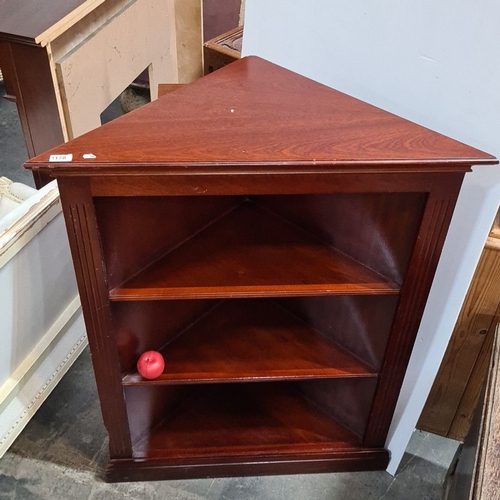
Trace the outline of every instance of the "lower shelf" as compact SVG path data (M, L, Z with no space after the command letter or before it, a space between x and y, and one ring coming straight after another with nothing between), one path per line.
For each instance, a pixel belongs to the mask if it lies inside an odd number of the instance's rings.
M169 402L165 412L166 417L152 429L146 430L133 446L134 458L185 458L251 456L267 454L281 454L321 452L358 448L362 445L360 438L303 395L294 383L260 383L256 384L227 384L175 387L163 394L162 400ZM134 391L144 391L149 389L131 387L126 389L128 397Z
M371 397L376 381L371 379L319 380L317 381L209 384L166 386L124 386L133 445L131 457L111 458L106 471L107 481L126 481L235 476L375 470L383 470L388 466L389 455L386 449L363 447L360 435L367 421ZM339 421L358 427L358 432L354 432ZM354 406L349 398L353 397L357 400Z

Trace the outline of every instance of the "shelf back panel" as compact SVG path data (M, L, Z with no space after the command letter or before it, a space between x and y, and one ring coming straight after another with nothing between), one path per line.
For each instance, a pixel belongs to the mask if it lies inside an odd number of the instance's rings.
M364 434L369 420L373 399L377 384L377 380L371 379L345 379L341 380L329 379L309 381L298 382L298 387L303 394L330 415L338 422L346 427L356 434L360 439Z
M108 287L112 289L144 268L238 204L246 198L233 196L195 197L133 197L93 198L107 273Z
M422 216L426 198L426 193L378 193L340 194L326 195L259 196L254 198L259 203L313 234L327 243L385 277L400 284L403 280Z
M129 302L116 302L111 304L114 332L117 343L122 373L126 373L135 369L138 359L142 353L151 350L159 350L216 305L218 301L200 300L188 300L186 301L167 301L157 302L151 301Z
M384 295L358 296L345 295L334 297L309 297L276 299L281 305L332 341L339 345L373 367L374 371L380 371L399 296Z

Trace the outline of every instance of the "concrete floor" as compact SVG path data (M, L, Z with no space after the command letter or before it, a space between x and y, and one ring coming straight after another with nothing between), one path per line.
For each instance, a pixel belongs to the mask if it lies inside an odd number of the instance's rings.
M0 499L39 500L157 499L176 500L372 500L437 500L441 498L444 478L457 448L457 442L426 433L415 431L395 479L385 472L373 472L238 478L108 484L102 480L103 470L107 460L107 438L102 422L89 354L85 351L40 409L8 452L0 461ZM31 174L21 168L27 156L14 104L0 98L0 174L33 186ZM0 81L0 96L5 92Z
M23 183L34 187L33 178L31 172L23 169L22 165L28 158L25 144L17 112L16 104L4 99L5 89L2 81L0 79L0 176L5 176L14 181L23 182Z
M443 481L457 446L456 442L416 430L395 479L384 471L374 472L192 480L182 481L144 482L107 484L102 479L104 467L108 458L106 433L102 423L89 353L85 351L40 409L8 452L0 461L0 499L43 500L47 499L82 500L147 499L185 500L378 500L437 500L441 498Z

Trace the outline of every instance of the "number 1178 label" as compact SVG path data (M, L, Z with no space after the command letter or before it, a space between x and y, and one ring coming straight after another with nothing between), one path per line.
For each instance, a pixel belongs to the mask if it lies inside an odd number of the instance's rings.
M73 155L71 154L57 154L55 155L50 155L49 160L51 162L68 162L72 161L73 157Z

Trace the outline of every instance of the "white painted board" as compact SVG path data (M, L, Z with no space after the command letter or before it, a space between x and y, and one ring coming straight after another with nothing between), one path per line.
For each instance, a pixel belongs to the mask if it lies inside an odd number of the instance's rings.
M500 28L500 3L495 0L439 0L390 0L383 2L362 0L247 0L242 54L259 56L358 98L461 141L500 157L500 44L497 39ZM496 167L478 167L466 176L428 301L390 431L387 445L392 454L388 472L395 473L432 385L489 230L500 202L500 169Z
M86 335L56 181L53 181L20 204L0 221L0 456L2 456L86 345Z

